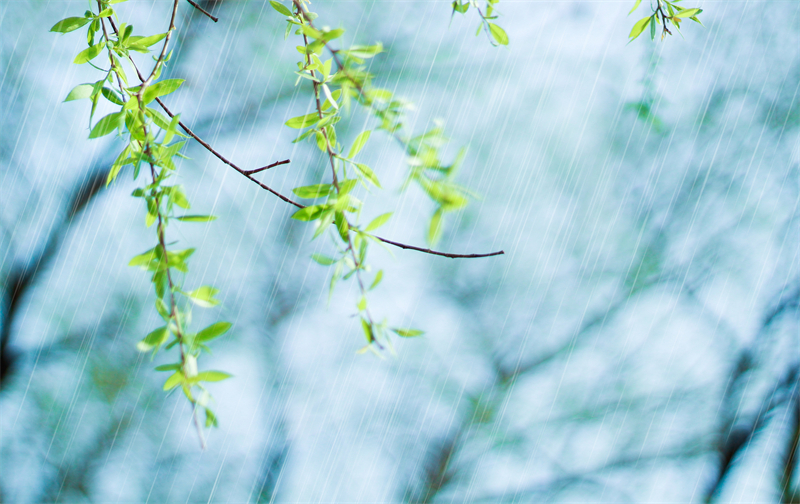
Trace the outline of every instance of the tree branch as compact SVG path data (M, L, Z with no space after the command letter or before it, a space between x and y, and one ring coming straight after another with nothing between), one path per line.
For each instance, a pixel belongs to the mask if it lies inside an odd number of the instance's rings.
M293 200L254 178L251 175L282 164L288 164L291 160L278 161L264 167L252 170L244 170L226 158L190 129L183 121L179 121L179 126L208 151L221 161L235 170L263 189L273 194L283 201L292 205L299 209L306 208L306 206ZM467 254L459 254L436 251L429 248L423 248L387 239L379 236L374 237L386 244L400 248L453 259L460 258L479 258L504 255L504 250L489 253ZM158 96L156 101L170 118L176 116L164 103ZM136 65L130 60L140 80L145 81L143 76ZM108 18L114 30L118 35L118 30L112 19Z
M191 5L214 21L215 23L219 21L219 18L216 17L211 14L205 10L199 5L192 0L187 0Z

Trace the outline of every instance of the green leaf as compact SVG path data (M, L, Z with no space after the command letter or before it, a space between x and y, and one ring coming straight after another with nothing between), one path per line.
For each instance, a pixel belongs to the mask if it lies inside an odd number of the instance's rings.
M124 104L120 97L114 91L104 86L101 90L102 95L108 100L113 103L120 106L124 105Z
M101 118L91 131L89 137L91 139L102 137L110 133L122 125L124 118L124 112L117 112L104 116L106 117Z
M193 381L216 382L224 380L233 376L225 372L217 371L205 371L198 373L194 378L193 376Z
M157 246L141 254L136 256L131 259L128 265L131 266L145 266L149 265L152 260L159 258L158 246Z
M294 194L301 198L308 199L314 199L327 196L330 192L332 185L330 184L318 184L307 186L299 187L292 190Z
M368 165L360 163L354 163L359 173L379 188L381 188L379 181L376 175L373 171Z
M381 43L378 43L372 46L353 45L349 49L344 51L340 51L352 57L359 58L370 58L384 51Z
M129 164L130 146L128 146L119 154L112 166L110 170L107 178L106 185L107 186L115 179L121 169L124 165Z
M361 321L363 330L368 343L372 343L375 340L372 328L368 322L362 318Z
M509 41L508 37L505 31L499 26L493 23L488 23L491 35L499 45L508 45Z
M82 99L90 98L92 95L94 87L94 84L80 84L72 89L65 99L64 102L72 101Z
M73 63L78 64L82 64L87 62L99 55L102 50L105 46L105 41L100 42L82 51L77 55L73 61Z
M327 266L336 263L336 259L321 254L315 253L311 257L314 261L322 265Z
M631 31L628 37L632 40L636 39L644 30L649 25L653 18L653 16L649 16L644 18L643 18L636 22Z
M374 280L369 288L369 290L373 290L381 281L383 277L383 270L379 270L376 275Z
M232 324L228 322L218 322L211 325L202 330L196 335L195 340L197 342L206 342L218 337L227 332L232 326Z
M275 0L270 0L271 5L276 11L285 16L292 17L293 17L291 11L286 7L278 2L274 1Z
M358 135L354 141L352 146L349 152L348 157L352 159L355 156L360 152L365 145L369 138L371 131L367 130Z
M205 408L205 428L214 427L218 427L218 421L215 415L211 409Z
M132 36L127 39L127 42L129 46L135 45L144 48L150 47L166 37L166 33L159 34L145 37L137 36Z
M383 225L389 220L392 215L392 211L378 216L370 222L367 226L364 231L367 232L372 231L377 229Z
M636 0L634 7L629 11L628 15L629 15L635 11L639 6L640 5L642 0Z
M203 286L187 293L187 294L191 301L201 307L208 308L218 305L220 301L212 297L217 294L219 290L210 286Z
M299 210L292 215L291 218L301 221L307 222L315 220L319 218L327 206L325 205L312 205Z
M186 222L208 222L213 221L217 219L217 217L212 215L186 215L177 217L178 220Z
M419 330L415 329L399 328L391 328L395 333L402 337L410 338L419 336L424 334L424 331Z
M295 117L289 120L285 123L288 127L296 129L301 129L312 125L318 122L320 119L318 115L314 113L301 116Z
M147 87L144 92L142 100L146 104L150 103L157 97L163 96L172 93L180 87L184 81L184 79L169 79L157 82Z
M182 371L178 370L172 375L167 379L163 386L163 390L166 391L170 390L176 387L185 381L185 378Z
M79 28L92 21L92 19L84 17L70 17L62 20L56 23L50 30L50 32L67 33L75 30Z
M188 200L182 190L180 186L173 186L170 192L170 200L176 205L184 209L190 209L190 204Z
M167 340L169 336L168 327L164 326L153 331L137 344L137 349L141 351L148 351L153 348L163 345Z
M429 227L428 235L427 236L427 240L430 245L435 245L438 241L441 234L442 223L441 222L443 214L442 209L438 209L432 217Z
M111 8L106 8L96 15L97 18L104 18L112 16L114 14L114 10Z
M677 13L674 17L683 18L689 18L694 17L703 12L703 10L699 8L691 8L689 9L685 9Z
M179 363L174 363L176 364L172 364L160 365L155 368L155 371L175 371L180 370L181 366Z

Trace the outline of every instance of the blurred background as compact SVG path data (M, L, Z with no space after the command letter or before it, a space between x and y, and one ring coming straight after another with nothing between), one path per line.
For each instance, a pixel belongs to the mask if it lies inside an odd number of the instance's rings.
M210 225L175 224L167 238L196 249L186 285L213 284L221 289L222 308L195 312L195 327L221 318L235 325L200 362L201 368L229 370L236 377L211 386L220 422L201 452L185 397L161 392L164 374L152 370L170 359L138 353L134 344L159 324L148 276L126 262L155 244L128 166L112 186L104 188L107 170L125 144L111 136L89 141L89 101L61 102L73 86L98 79L95 69L70 63L85 44L84 30L64 35L46 32L55 22L91 7L85 0L7 0L0 3L0 223L0 501L5 502L349 502L800 502L800 325L800 1L699 2L705 27L685 22L684 35L653 43L643 37L626 46L631 25L649 12L646 4L627 18L634 1L502 1L499 22L511 37L509 47L492 48L472 11L451 19L449 1L315 1L318 24L346 28L345 43L383 43L387 51L370 62L376 84L416 103L408 124L418 134L442 120L449 138L447 156L470 147L458 181L481 196L460 213L449 217L439 249L452 252L506 251L499 258L454 260L373 246L370 263L385 270L385 281L371 296L372 311L395 325L423 328L424 337L394 342L398 356L355 355L363 343L353 282L341 282L328 302L328 269L309 260L312 253L329 251L330 240L311 241L312 227L288 219L293 210L189 142L178 174L195 211L220 216ZM170 76L187 82L165 101L196 132L241 167L252 168L290 157L293 162L258 176L283 193L322 179L326 161L313 144L291 144L294 132L282 124L313 107L308 84L295 85L296 37L284 42L283 18L262 0L218 0L201 3L221 20L216 24L182 1ZM380 177L385 191L365 195L368 213L396 212L382 235L422 246L433 206L417 187L399 192L406 170L402 148L377 131L361 155ZM131 0L115 7L140 35L166 29L170 1ZM375 121L357 109L338 129L345 145Z

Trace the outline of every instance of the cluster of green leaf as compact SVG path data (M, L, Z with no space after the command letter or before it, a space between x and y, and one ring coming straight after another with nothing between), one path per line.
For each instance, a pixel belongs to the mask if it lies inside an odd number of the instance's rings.
M201 351L211 352L207 343L229 331L231 323L217 322L195 333L189 331L192 304L206 308L220 304L214 296L219 292L210 285L186 291L178 275L188 273L188 260L195 249L169 250L165 236L167 227L171 219L186 222L210 222L215 216L184 214L190 204L181 186L167 183L175 176L176 168L173 157L183 157L179 152L186 142L173 140L184 135L177 131L179 115L169 119L149 105L158 97L167 95L177 90L184 81L179 79L157 80L170 56L166 51L173 25L168 32L149 36L133 35L133 27L119 21L112 5L126 0L97 0L98 14L87 10L83 17L67 18L55 24L50 31L64 33L71 32L88 24L87 39L88 47L76 56L74 64L89 63L104 75L97 82L78 85L70 92L65 101L88 99L92 101L89 138L98 138L114 133L127 140L127 144L113 164L108 176L107 185L113 181L125 165L132 165L134 180L138 179L143 165L149 173L144 186L134 190L132 195L144 201L146 210L145 225L149 227L156 223L156 246L135 257L128 264L149 271L156 295L155 306L164 324L150 333L136 345L140 351L156 354L162 347L168 350L177 345L179 351L178 362L156 367L157 371L174 371L164 384L164 391L180 387L195 409L195 420L198 407L205 409L205 427L217 425L216 416L208 405L212 397L201 383L221 381L231 375L218 371L198 372L197 361ZM164 46L149 77L144 80L131 56L131 51L148 54L152 46L163 40ZM100 98L120 109L103 117L92 126L91 122ZM106 50L109 68L102 68L91 62ZM125 70L126 66L139 76L139 83L131 85ZM195 388L201 392L196 397Z
M367 258L370 243L384 244L373 233L390 219L392 212L383 213L365 225L359 224L363 203L354 192L359 185L366 190L381 189L379 178L372 168L356 159L370 138L372 130L361 131L347 150L337 138L336 125L342 118L343 111L350 111L354 101L371 111L381 120L376 129L384 130L402 141L414 164L409 179L428 187L428 191L449 210L463 207L467 201L441 180L429 179L425 173L428 168L438 164L436 149L427 145L436 145L433 132L408 141L402 135L402 108L407 106L407 102L395 99L390 91L371 87L372 76L364 67L364 61L384 51L380 43L368 46L356 45L343 49L333 49L328 44L345 33L343 29L317 29L312 22L318 15L307 10L305 3L295 2L293 10L273 0L271 6L287 19L287 37L292 31L303 39L303 44L296 47L302 58L298 63L297 82L307 80L312 82L316 112L288 119L287 127L303 130L294 141L312 140L328 158L331 170L331 182L295 188L292 192L299 197L317 202L296 211L292 217L297 220L316 223L315 238L328 231L333 240L336 253L332 256L317 254L311 257L318 263L333 268L330 284L331 295L338 280L356 277L360 292L357 307L367 344L360 351L392 348L389 331L406 338L421 335L423 331L389 326L386 320L377 321L368 307L367 294L381 282L384 272L380 269L369 279L365 278L371 271ZM428 236L433 243L438 235L442 211L438 211L435 233ZM423 151L429 157L422 161L416 160ZM326 48L331 56L323 61Z
M672 24L681 36L680 23L686 19L690 19L703 26L697 16L704 11L699 8L685 8L678 5L681 0L676 0L672 2L665 0L655 0L655 4L651 4L652 14L646 17L641 19L635 23L629 35L630 41L636 40L649 26L650 30L651 41L655 39L656 33L656 25L659 24L662 26L661 40L668 34L672 35L667 24ZM629 13L629 15L635 11L641 3L641 0L636 0L635 4Z
M477 0L453 0L452 5L453 9L451 17L457 12L463 14L467 12L472 5L475 11L479 14L481 20L476 31L476 36L480 34L482 28L489 38L490 42L494 45L509 45L509 39L505 30L495 23L490 21L497 19L496 10L496 6L500 0L487 0L486 3L485 11L481 9Z

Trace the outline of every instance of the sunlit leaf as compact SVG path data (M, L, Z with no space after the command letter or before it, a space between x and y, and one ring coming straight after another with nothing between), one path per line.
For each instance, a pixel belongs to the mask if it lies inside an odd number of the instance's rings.
M307 115L295 117L289 120L285 123L289 128L299 129L307 127L317 123L320 119L317 114L307 114Z
M77 55L73 61L73 63L78 64L82 64L87 62L99 55L102 50L105 46L105 41L100 42L82 51Z
M232 326L232 324L228 322L217 322L201 330L195 337L195 342L206 342L225 334Z
M191 301L200 306L206 308L212 307L217 305L221 302L213 297L220 291L212 286L203 286L199 288L189 292L187 294Z
M92 95L94 87L94 84L80 84L72 89L63 102L67 102L75 100L90 98Z
M640 5L642 0L636 0L634 7L629 11L628 15L632 14L639 6Z
M172 375L167 379L163 386L163 390L167 391L172 389L180 385L185 379L184 375L183 375L182 371L178 370Z
M499 26L493 23L488 23L490 32L492 36L498 44L503 45L508 45L509 39L505 31Z
M51 32L66 33L73 31L79 28L92 21L92 19L84 17L70 17L62 20L55 24L50 30Z
M124 118L124 113L120 112L107 115L99 120L97 124L92 129L89 136L90 139L98 138L109 134L122 125Z
M285 16L292 17L292 14L290 10L286 7L278 2L274 0L270 0L271 5L276 11Z
M208 222L213 221L217 219L217 217L212 215L186 215L177 217L178 220L186 222Z
M333 264L337 261L336 260L330 257L320 254L316 253L311 256L314 261L322 265L328 266Z
M359 134L354 141L352 146L349 152L348 157L352 159L355 156L361 151L370 137L371 131L367 130Z
M368 232L377 229L386 223L392 216L392 212L388 212L378 216L370 222L364 230L364 231Z
M332 184L319 184L313 185L295 188L291 191L299 197L306 199L314 199L327 196L332 188Z
M415 337L419 336L424 334L424 331L419 330L415 329L399 328L392 328L392 331L399 335L399 336L408 338Z
M632 40L636 39L644 30L649 25L653 18L653 16L649 16L644 18L643 18L636 22L631 31L628 37Z
M225 372L217 371L205 371L199 373L193 377L193 381L216 382L224 380L233 376Z

